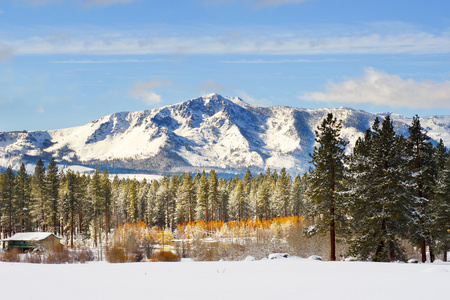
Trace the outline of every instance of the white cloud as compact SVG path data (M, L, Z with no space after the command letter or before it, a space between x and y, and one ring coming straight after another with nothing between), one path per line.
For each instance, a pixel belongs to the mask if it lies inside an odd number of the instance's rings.
M169 26L164 29L155 30L151 29L112 31L102 28L87 28L67 29L57 32L43 33L36 29L30 29L28 37L1 41L20 55L74 54L83 55L117 55L180 54L227 54L272 55L370 54L437 54L450 53L450 32L433 33L411 30L407 32L377 32L370 26L362 29L358 28L336 29L326 31L318 30L293 30L289 32L281 28L247 28L243 30L238 30L226 28L218 28L206 29L197 27L179 28L175 26ZM224 30L230 33L222 34Z
M43 114L41 113L45 113L45 110L43 106L39 106L37 110L37 112Z
M132 96L139 99L147 105L151 105L156 104L161 102L161 96L155 93L152 89L160 87L172 85L170 81L165 81L158 79L154 79L147 82L139 82L132 88L130 92Z
M303 94L299 98L307 100L312 100L330 102L359 103L368 103L378 105L387 105L393 107L428 108L450 108L450 81L437 82L429 80L417 81L410 79L406 79L370 68L366 68L364 76L354 79L348 79L340 83L330 83L327 87L325 92L315 92Z

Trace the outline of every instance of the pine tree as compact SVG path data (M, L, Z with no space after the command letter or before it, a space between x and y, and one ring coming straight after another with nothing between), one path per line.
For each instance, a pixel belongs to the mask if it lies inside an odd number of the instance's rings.
M134 179L128 181L127 188L128 192L127 193L127 204L128 202L127 210L128 222L135 223L137 223L138 211L138 200L137 195L138 183L136 179Z
M112 203L112 199L111 182L109 178L109 174L107 170L105 168L102 173L101 181L102 187L103 204L105 221L105 226L106 238L107 240L111 229L111 217Z
M194 215L196 208L195 189L191 174L188 173L183 176L183 181L177 194L177 222L180 224L187 222L194 222Z
M16 177L15 206L15 210L14 208L17 227L16 228L16 232L32 231L31 224L31 193L30 178L26 170L24 163L22 163Z
M208 201L211 207L212 214L212 218L214 221L218 221L217 207L218 203L218 179L215 171L211 170L209 174L208 181Z
M304 208L305 210L305 202L304 195L307 187L306 182L306 175L303 175L301 178L299 174L295 178L291 188L290 195L290 202L292 207L292 211L293 215L297 216L301 216L305 213Z
M229 218L228 206L229 204L229 185L227 181L223 178L218 179L218 215L219 219L225 221L223 222L228 222Z
M10 236L14 233L14 229L15 199L15 191L16 187L15 183L16 177L13 171L11 166L8 166L7 170L1 174L0 179L0 199L1 203L2 215L1 223L3 228L3 232L4 236Z
M433 197L433 192L435 183L436 171L436 167L434 157L434 150L433 145L429 141L430 139L422 127L418 116L416 115L408 129L409 133L407 140L410 158L408 164L409 170L411 174L411 194L414 199L416 210L418 213L418 219L419 227L416 233L413 237L421 248L422 262L426 262L426 246L431 244L430 235L430 221L428 207L428 203ZM433 255L432 248L430 248L431 260L433 260Z
M32 213L33 219L36 224L37 229L44 231L48 230L47 229L47 204L45 183L46 181L45 171L45 167L43 161L39 159L35 167L35 171L32 177Z
M74 247L74 241L76 226L76 217L80 212L82 199L81 198L81 184L80 186L81 177L69 169L65 175L62 181L61 185L62 189L61 193L62 205L63 218L68 224L70 240L70 247Z
M414 210L408 188L409 177L406 165L405 149L406 143L404 138L395 134L390 116L386 116L381 127L379 119L375 119L372 129L367 131L364 139L359 139L356 143L351 157L349 161L349 172L346 178L349 191L348 196L348 211L352 218L351 227L354 235L350 241L350 254L363 259L371 259L375 261L392 261L403 259L403 250L400 244L400 238L407 239L411 232L410 227L413 223Z
M59 218L58 214L59 204L59 187L60 181L58 173L58 168L53 157L50 163L47 168L47 172L45 184L46 186L46 195L48 222L48 228L47 230L57 234L59 230Z
M200 179L198 184L197 193L197 220L204 220L207 224L209 220L209 188L208 179L205 172L203 171Z
M94 246L97 246L100 238L101 238L101 218L103 214L104 210L104 197L100 172L99 168L97 168L91 179L89 185L90 204L92 220L93 224L93 231L94 237L93 235Z
M321 216L321 219L315 224L307 229L307 233L310 234L329 232L330 238L330 260L336 261L336 234L337 228L344 218L345 213L343 205L343 201L340 193L343 189L342 182L344 174L344 166L343 161L345 148L347 144L340 136L342 124L335 119L330 112L315 132L317 145L311 155L313 168L311 168L308 177L308 195L311 200L308 206L308 214L312 216Z
M440 171L437 180L435 197L429 202L429 214L431 226L430 230L433 237L432 242L432 246L434 249L443 253L443 260L448 261L447 252L450 247L450 233L449 231L450 225L450 160L448 157L448 152L444 151L443 155L445 162L444 166Z
M274 202L276 206L277 216L282 216L287 217L289 214L289 208L290 204L289 202L290 198L291 180L290 176L286 172L285 168L282 168L280 175L276 183L275 191L274 196Z

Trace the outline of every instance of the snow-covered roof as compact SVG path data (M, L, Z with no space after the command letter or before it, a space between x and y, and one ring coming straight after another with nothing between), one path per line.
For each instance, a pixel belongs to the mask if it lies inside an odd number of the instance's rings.
M52 233L46 232L26 232L24 233L17 233L11 237L3 240L6 241L40 241L45 239L52 235L59 239L61 239Z

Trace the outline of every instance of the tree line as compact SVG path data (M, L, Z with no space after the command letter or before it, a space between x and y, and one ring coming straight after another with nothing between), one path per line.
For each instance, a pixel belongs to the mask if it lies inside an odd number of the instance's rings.
M24 163L16 174L10 166L0 176L0 199L1 229L5 238L18 232L35 231L48 231L68 238L70 246L74 244L74 238L81 236L92 239L95 245L102 235L106 235L120 224L144 222L150 227L156 226L160 228L175 229L177 225L196 221L234 221L252 218L268 219L295 215L300 217L304 212L304 198L305 183L298 174L294 179L283 168L280 173L269 170L254 177L249 170L242 177L238 175L228 180L218 177L214 170L194 174L184 173L180 175L164 176L161 180L141 181L134 179L120 179L116 175L111 182L107 169L102 172L97 168L93 175L82 174L71 170L59 171L53 159L46 168L42 160L38 160L33 175L27 174Z
M349 245L349 254L363 260L390 261L405 259L402 241L408 241L421 249L422 261L426 260L426 249L430 250L431 260L438 251L445 254L450 244L450 162L447 149L441 140L437 145L433 145L416 116L409 128L409 137L396 135L389 115L382 120L377 118L362 138L358 139L351 153L346 154L347 143L341 136L342 123L329 114L315 132L317 142L311 157L311 167L307 173L293 177L283 168L280 172L268 169L263 173L253 175L249 170L242 176L238 175L229 179L219 178L214 170L194 174L166 175L160 180L145 180L110 178L107 170L97 170L91 176L70 170L60 172L54 159L45 167L43 160L38 160L33 175L27 174L24 163L16 173L10 167L0 174L0 205L1 227L4 238L20 231L48 231L66 237L70 246L74 246L74 239L81 237L92 240L95 246L120 224L144 222L149 226L175 230L178 225L190 222L225 222L252 219L269 220L277 217L304 216L308 226L305 231L306 236L329 233L330 260L336 260L336 241L343 240Z

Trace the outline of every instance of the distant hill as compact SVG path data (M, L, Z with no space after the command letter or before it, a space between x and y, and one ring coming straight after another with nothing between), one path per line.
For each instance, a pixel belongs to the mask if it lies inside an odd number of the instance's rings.
M115 113L95 120L83 126L47 131L0 132L0 167L4 169L11 164L16 170L22 162L34 165L40 157L47 163L53 156L59 164L106 168L115 173L150 173L161 174L214 169L223 173L237 173L249 168L253 171L262 171L268 167L279 170L284 167L292 174L301 173L307 170L309 157L314 145L314 131L326 115L330 112L343 122L342 135L350 142L350 146L369 128L376 116L383 117L387 114L376 114L347 108L325 109L306 109L290 107L260 107L248 104L238 98L224 97L217 94L211 94L180 103L146 111ZM450 145L450 116L432 116L421 118L421 123L435 143L442 138L446 145ZM397 132L406 136L408 127L412 120L396 114L391 114Z

